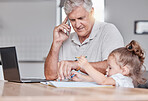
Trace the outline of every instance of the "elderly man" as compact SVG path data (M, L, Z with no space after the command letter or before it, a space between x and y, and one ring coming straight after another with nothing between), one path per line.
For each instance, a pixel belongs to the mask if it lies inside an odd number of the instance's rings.
M106 60L110 52L115 49L124 46L123 39L120 33L114 25L112 24L107 23L103 22L99 22L94 19L94 9L92 6L92 1L90 0L66 0L64 5L64 9L67 16L61 25L55 27L54 31L53 32L53 40L51 48L45 62L45 76L47 80L62 79L69 78L71 74L71 70L74 70L78 68L77 62L75 61L75 57L82 56L87 56L87 59L94 68L99 71L105 74L107 66L107 64ZM69 19L73 28L75 32L68 35L67 36L66 31L70 33L71 29L71 27L66 24L66 23L68 19ZM80 68L81 72L85 72L82 68L81 70ZM78 80L74 79L72 79L76 81Z

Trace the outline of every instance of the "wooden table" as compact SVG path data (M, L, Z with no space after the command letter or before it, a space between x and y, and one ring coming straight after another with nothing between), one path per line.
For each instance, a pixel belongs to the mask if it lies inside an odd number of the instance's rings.
M103 100L110 100L114 101L127 100L132 100L136 101L137 100L141 101L144 100L148 100L148 91L147 89L133 88L128 88L110 87L102 87L95 88L97 87L91 88L55 88L38 83L17 83L4 81L0 81L0 101L78 101Z

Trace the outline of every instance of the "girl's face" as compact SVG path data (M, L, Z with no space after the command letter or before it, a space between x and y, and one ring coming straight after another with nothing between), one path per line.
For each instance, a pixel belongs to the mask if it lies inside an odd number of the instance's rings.
M122 70L119 65L117 65L115 58L116 57L110 56L109 56L107 60L108 66L107 70L106 68L106 73L108 77L109 77L115 74L120 73L122 74Z

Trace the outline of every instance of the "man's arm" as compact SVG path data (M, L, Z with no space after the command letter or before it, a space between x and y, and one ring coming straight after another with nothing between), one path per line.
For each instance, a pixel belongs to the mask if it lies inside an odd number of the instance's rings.
M58 75L57 72L58 74L58 68L59 52L63 42L68 39L69 36L67 35L65 31L69 32L70 34L70 28L71 30L70 25L69 27L66 23L68 19L68 18L67 16L61 25L55 27L53 33L53 42L49 53L47 57L45 62L44 69L45 76L47 80L52 80L57 79Z
M107 60L103 60L105 61L93 62L88 62L90 63L92 67L95 67L93 68L100 72L104 74L106 74L106 70L108 65L107 62ZM84 69L81 69L82 72L86 73Z
M98 71L104 74L106 74L106 70L108 66L107 61L108 60L103 60L105 61L94 62L90 62L91 65Z
M57 76L58 68L58 63L59 51L61 46L59 45L57 45L54 43L53 42L49 53L47 57L45 62L45 66L43 67L45 67L44 71L46 79L48 80L52 80L56 79L58 75Z

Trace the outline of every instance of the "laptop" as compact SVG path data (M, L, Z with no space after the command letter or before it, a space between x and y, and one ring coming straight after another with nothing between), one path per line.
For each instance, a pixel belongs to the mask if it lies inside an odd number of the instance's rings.
M30 78L32 79L27 79L29 78L25 79L21 78L19 68L17 57L16 48L14 47L2 47L4 48L0 48L0 51L1 61L3 69L4 79L9 81L16 82L28 83L35 82L33 83L38 82L43 82L47 80L44 79L36 79L36 78L34 79Z

